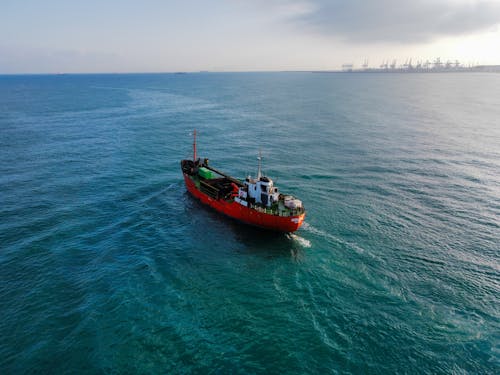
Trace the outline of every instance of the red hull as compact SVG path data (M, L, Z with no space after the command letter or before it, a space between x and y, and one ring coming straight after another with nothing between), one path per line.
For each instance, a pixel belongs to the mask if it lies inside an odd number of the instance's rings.
M247 224L271 230L285 232L293 232L299 229L303 222L306 213L294 216L288 216L284 217L260 212L242 205L234 201L230 202L223 200L217 200L210 197L200 191L188 175L184 173L184 177L187 189L194 197L198 198L201 202L230 217Z

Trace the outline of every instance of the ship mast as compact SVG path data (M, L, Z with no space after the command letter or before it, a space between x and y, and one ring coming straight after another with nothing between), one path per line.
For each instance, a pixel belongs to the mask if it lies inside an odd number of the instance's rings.
M261 159L262 161L261 149L259 149L258 166L257 180L261 180L260 179L262 173L261 172Z
M193 161L196 161L197 156L196 143L196 128L193 133L193 138L194 136L193 143Z

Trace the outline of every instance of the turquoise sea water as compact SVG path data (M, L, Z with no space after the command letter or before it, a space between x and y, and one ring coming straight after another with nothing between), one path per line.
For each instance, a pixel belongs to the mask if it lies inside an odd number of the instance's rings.
M406 74L206 73L202 74L0 76L0 373L380 373L500 373L500 74ZM307 210L306 224L294 235L276 235L240 225L200 205L186 193L178 161L191 155L191 129L199 129L199 154L210 158L212 165L237 177L256 173L258 148L263 150L264 170L284 190L302 198Z

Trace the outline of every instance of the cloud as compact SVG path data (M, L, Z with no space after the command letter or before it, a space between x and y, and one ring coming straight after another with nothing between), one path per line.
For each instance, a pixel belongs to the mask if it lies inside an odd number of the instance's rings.
M336 37L350 42L365 43L379 42L384 43L416 43L429 42L442 37L456 36L472 34L492 28L500 23L500 1L470 0L423 0L419 1L387 0L368 1L362 0L289 0L289 4L297 9L297 4L301 4L302 12L288 19L298 27L330 37ZM276 0L282 4L284 0Z

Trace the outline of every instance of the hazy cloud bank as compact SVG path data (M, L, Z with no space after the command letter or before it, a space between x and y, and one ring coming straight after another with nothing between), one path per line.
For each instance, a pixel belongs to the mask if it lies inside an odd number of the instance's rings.
M352 42L370 43L374 42L415 43L428 42L443 37L472 34L493 28L500 23L500 1L470 0L424 0L418 1L382 0L372 1L352 0L275 0L283 8L286 3L296 12L288 19L298 27L328 36L337 37Z

